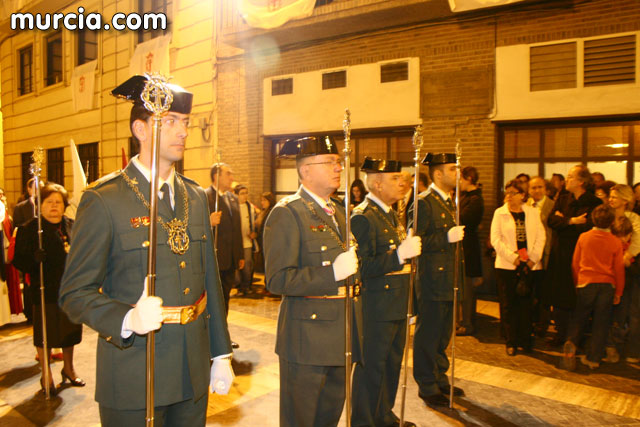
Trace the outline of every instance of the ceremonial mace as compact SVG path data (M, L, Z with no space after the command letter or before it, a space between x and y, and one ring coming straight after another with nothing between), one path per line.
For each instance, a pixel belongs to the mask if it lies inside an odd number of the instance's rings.
M44 380L45 397L48 401L50 397L49 356L47 336L44 281L43 274L43 260L39 260L39 267L40 296L42 325L43 351ZM34 150L32 157L34 163L30 167L34 180L37 211L38 239L38 249L41 254L43 251L42 233L43 235L42 225L40 179L41 170L44 157L44 151L42 147L38 146Z
M219 189L220 185L219 184L221 163L220 160L220 154L218 148L218 143L216 139L214 151L216 158L216 165L217 163L216 172L216 184L218 188L215 189L216 193L215 206L215 212L217 213L219 210L219 203L220 193ZM219 224L215 226L214 235L214 250L217 256L217 246L218 228Z
M345 298L345 403L346 423L347 427L351 427L351 384L352 362L352 337L351 333L352 321L352 288L350 276L345 279L345 289L346 293ZM345 207L345 233L346 249L348 252L351 248L350 205L350 159L351 149L350 142L351 126L350 111L346 108L343 122L344 140L344 150L343 148L345 175L345 195L344 199Z
M401 395L401 405L399 426L404 426L404 418L408 369L408 365L410 334L411 320L414 315L413 302L413 296L415 285L415 281L418 269L418 264L417 257L411 258L411 269L408 293L407 314L407 318L405 336L405 344L403 357L404 361L402 386ZM415 234L417 229L418 209L418 191L420 160L420 152L423 142L422 125L418 125L415 129L412 140L414 151L414 163L413 204L413 229Z
M149 247L147 261L147 276L146 274L148 296L155 296L157 229L157 223L159 168L158 170L161 121L163 115L169 111L174 96L167 85L167 79L158 73L144 74L148 78L141 96L145 108L152 113L153 124L152 129L151 165L149 231ZM155 331L151 331L147 335L146 360L146 426L153 427L154 423L154 388L155 342Z
M460 241L456 241L455 246L454 282L453 295L453 305L451 351L451 374L450 385L449 408L453 408L455 360L456 327L457 317L457 297L459 288L460 272ZM456 211L455 212L455 220L456 226L460 224L460 210L459 206L460 190L460 180L461 176L460 163L461 154L460 141L458 140L456 144L455 154L456 156L456 177L455 200Z

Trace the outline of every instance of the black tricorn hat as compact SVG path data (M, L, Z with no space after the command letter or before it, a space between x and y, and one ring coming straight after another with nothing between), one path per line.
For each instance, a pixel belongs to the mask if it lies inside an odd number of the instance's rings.
M128 100L139 104L143 104L141 97L143 91L148 80L147 76L135 75L114 89L111 93L115 97ZM190 114L192 106L193 94L187 91L183 88L174 84L166 83L173 95L173 100L171 105L169 111L185 114Z
M360 170L367 173L394 173L401 172L402 165L401 161L393 160L373 159L367 156L364 160Z
M427 153L423 160L422 159L422 164L429 166L433 166L443 164L457 163L456 155L452 153Z
M279 157L291 157L295 156L297 159L305 157L327 154L339 154L338 149L332 136L327 136L317 137L313 136L296 139L286 141L280 150L278 154Z

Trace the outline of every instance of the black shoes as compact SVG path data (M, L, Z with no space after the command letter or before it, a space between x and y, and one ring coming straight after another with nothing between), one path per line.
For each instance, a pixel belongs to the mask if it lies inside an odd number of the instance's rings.
M448 397L441 393L438 393L430 395L424 395L419 392L419 397L430 407L449 407L449 401Z
M238 349L240 347L238 343L234 341L231 341L231 347L234 349Z
M453 395L457 397L461 397L465 396L464 390L458 387L454 386L454 390ZM440 388L441 393L446 396L448 397L450 393L450 386L446 386L448 387L444 387Z
M51 383L49 387L50 396L52 397L57 395L57 391L56 387L54 383ZM47 395L46 394L44 383L44 378L41 377L40 382L41 388L41 392L43 395Z
M507 355L511 356L515 356L517 353L517 348L514 346L508 346L507 345L506 350Z
M77 377L73 379L66 374L64 370L63 368L61 372L62 380L62 384L63 384L67 381L69 381L72 387L83 387L86 385L85 381L78 377Z
M416 424L412 422L408 421L404 421L403 426L404 427L416 427ZM396 421L396 422L388 426L389 427L400 427L399 420Z

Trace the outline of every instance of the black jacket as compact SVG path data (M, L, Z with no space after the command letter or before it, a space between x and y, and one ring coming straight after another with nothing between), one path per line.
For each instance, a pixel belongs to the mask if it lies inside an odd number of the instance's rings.
M482 277L482 267L481 250L478 235L478 228L482 221L484 210L484 202L481 189L477 188L476 190L460 193L460 223L465 226L463 244L465 271L466 276L471 277Z
M229 201L230 209L221 194L218 203L218 209L222 212L221 221L217 228L217 239L215 242L219 271L237 269L239 261L244 259L243 244L241 232L241 221L239 208L237 200L233 195L228 194L227 197ZM206 192L210 213L215 212L216 202L216 190L211 186L204 190ZM215 240L216 238L216 231L214 226L212 230Z

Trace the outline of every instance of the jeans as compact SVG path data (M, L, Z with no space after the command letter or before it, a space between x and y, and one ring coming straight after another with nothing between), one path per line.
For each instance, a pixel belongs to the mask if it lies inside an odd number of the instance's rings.
M592 337L590 345L586 352L588 361L599 363L603 355L609 329L611 322L611 318L613 303L614 289L611 283L593 283L577 289L577 302L569 326L567 340L572 342L573 344L578 345L583 329L591 314L593 318L592 329Z

